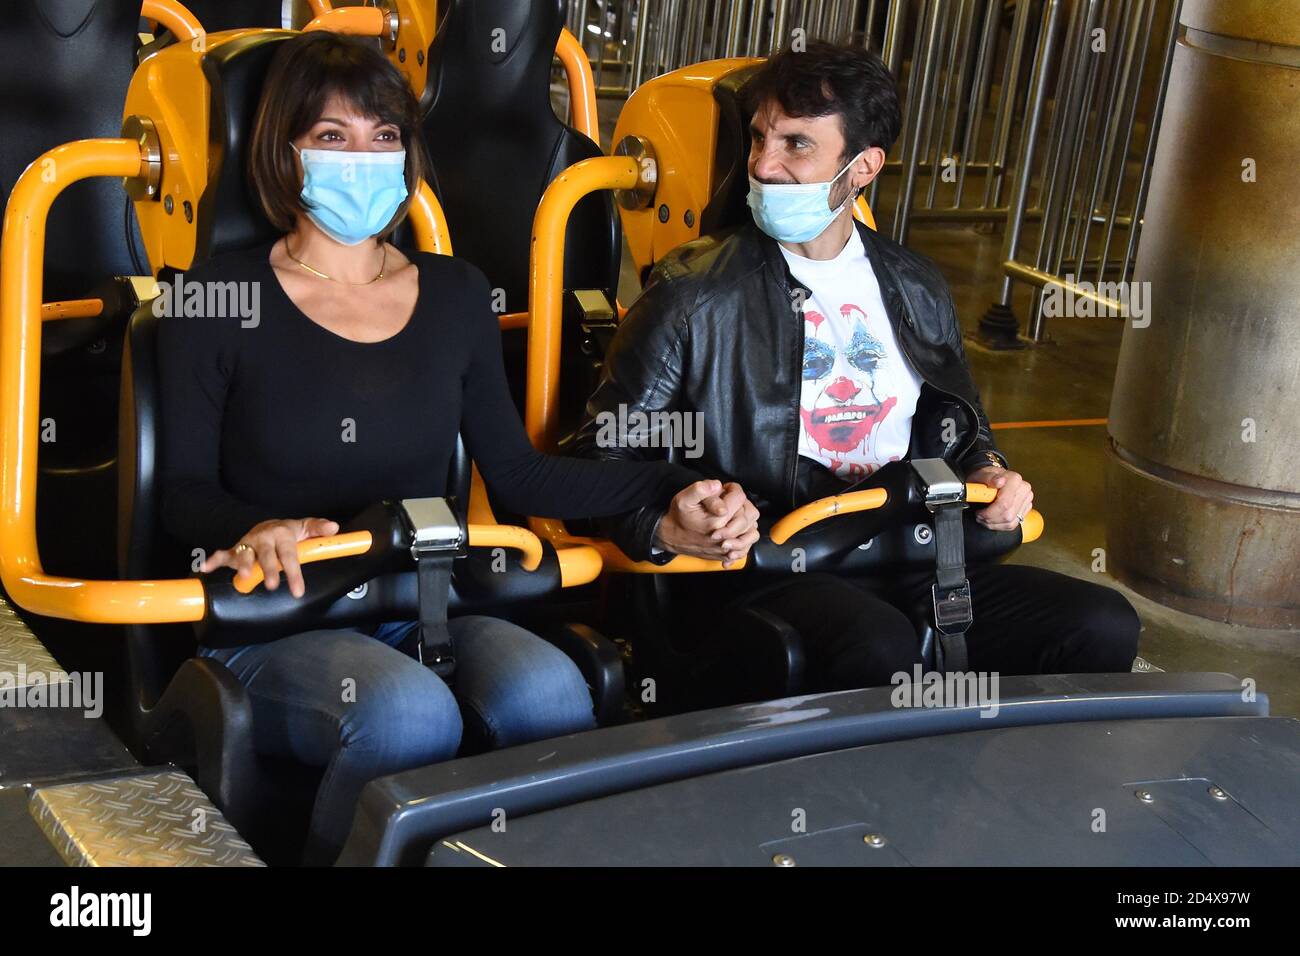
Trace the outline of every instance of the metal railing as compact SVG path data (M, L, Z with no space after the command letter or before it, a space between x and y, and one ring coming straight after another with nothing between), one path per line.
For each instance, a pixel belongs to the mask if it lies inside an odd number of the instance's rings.
M1002 290L980 323L980 337L995 348L1023 345L1011 306L1015 281L1034 286L1027 333L1036 342L1046 337L1041 290L1052 283L1108 306L1119 305L1089 289L1110 277L1124 283L1131 273L1161 103L1175 41L1181 0L569 0L569 27L582 41L595 68L598 96L626 96L646 79L695 62L725 56L762 56L800 36L863 44L877 50L899 82L905 126L868 198L883 230L904 243L914 222L966 222L1004 229Z

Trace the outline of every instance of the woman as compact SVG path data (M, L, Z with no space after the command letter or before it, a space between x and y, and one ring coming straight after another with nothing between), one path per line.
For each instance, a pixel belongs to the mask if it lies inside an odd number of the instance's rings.
M648 505L663 506L679 491L705 501L722 489L672 465L617 465L543 456L529 444L507 390L489 284L473 266L451 257L401 252L385 240L402 220L424 168L416 103L400 74L372 46L328 33L313 33L284 42L269 71L251 142L251 183L271 222L286 234L272 244L216 258L188 274L187 283L246 283L258 293L256 317L170 317L160 323L159 341L163 416L163 523L172 537L208 553L201 570L263 568L267 588L304 593L296 542L337 532L339 520L380 499L443 495L458 432L501 505L517 513L565 517L613 514ZM564 654L513 624L487 617L461 617L449 623L457 648L456 695L434 674L398 648L415 624L386 624L374 631L318 630L267 643L200 652L223 661L250 692L260 750L327 768L314 807L305 860L320 865L334 860L350 828L356 798L367 780L453 756L460 745L463 719L498 747L592 727L591 701L581 675ZM750 509L721 524L734 559L742 555L755 534Z

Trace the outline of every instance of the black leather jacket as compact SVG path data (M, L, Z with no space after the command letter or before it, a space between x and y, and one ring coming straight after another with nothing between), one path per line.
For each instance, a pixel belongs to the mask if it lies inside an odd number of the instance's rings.
M588 402L586 420L575 437L575 452L587 458L644 459L667 457L708 476L739 482L765 518L771 520L812 499L849 488L819 464L799 456L799 413L803 352L802 304L811 294L792 277L776 242L750 222L738 228L683 244L658 261L641 295L629 309L609 350L600 384ZM995 445L964 355L961 332L945 279L931 261L854 221L878 281L889 318L903 352L924 383L913 422L909 457L943 457L962 475L993 461L1006 465ZM691 459L682 448L612 446L599 426L624 405L625 412L702 412L702 456ZM598 523L598 528L634 559L648 559L662 509L646 508Z

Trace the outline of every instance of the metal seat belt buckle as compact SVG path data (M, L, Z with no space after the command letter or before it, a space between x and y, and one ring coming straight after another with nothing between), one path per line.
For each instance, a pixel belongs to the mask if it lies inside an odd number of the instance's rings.
M970 584L968 579L963 579L961 583L955 587L941 588L937 582L932 587L932 595L935 626L939 632L946 635L961 634L967 630L973 621Z

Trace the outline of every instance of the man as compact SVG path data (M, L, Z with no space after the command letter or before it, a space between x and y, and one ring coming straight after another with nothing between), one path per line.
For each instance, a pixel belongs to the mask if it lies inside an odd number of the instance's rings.
M666 515L647 508L609 522L604 528L630 556L664 562L676 554L717 556L721 536L730 561L747 550L754 537L736 507L737 482L768 520L816 498L839 493L893 459L942 457L965 479L990 485L998 494L975 518L991 530L1014 530L1033 504L1033 490L997 450L964 356L960 328L945 281L932 262L852 220L852 201L879 173L902 124L896 88L881 60L869 51L816 42L801 52L784 51L768 60L745 88L752 140L749 162L751 223L683 245L660 260L617 334L576 444L579 455L614 458L647 457L651 450L597 440L602 413L699 411L704 425L703 457L692 466L731 479L724 497L709 499L713 524L732 523L716 533L675 506ZM786 620L803 635L810 691L881 685L921 661L918 635L908 616L928 599L933 571L875 581L808 572L765 583L744 575L700 575L687 582L700 609L721 608L717 627L738 607L755 604ZM969 566L974 622L966 636L970 669L1013 673L1126 671L1135 657L1139 622L1130 604L1114 590L1037 568L1012 565Z

